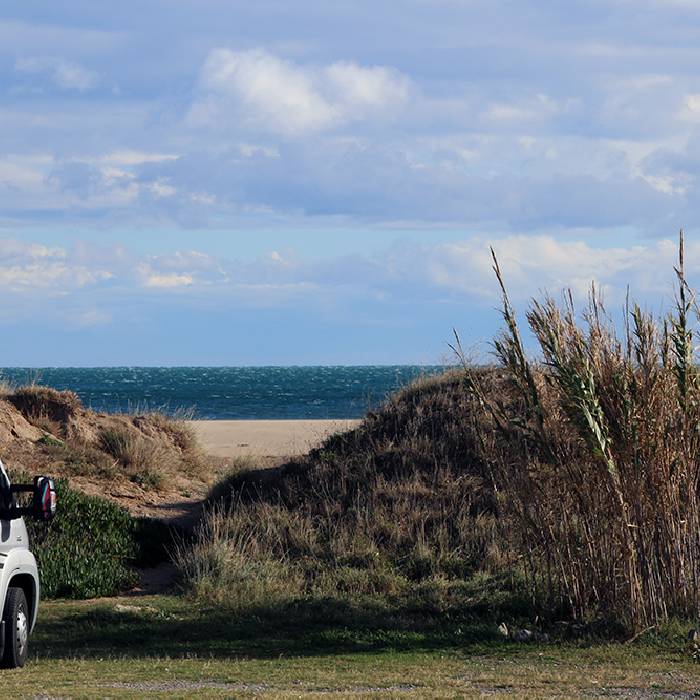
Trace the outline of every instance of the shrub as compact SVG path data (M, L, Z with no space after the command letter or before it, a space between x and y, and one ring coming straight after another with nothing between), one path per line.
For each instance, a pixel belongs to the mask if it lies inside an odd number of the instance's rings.
M307 456L276 469L254 470L244 463L210 491L210 508L193 541L180 545L175 557L188 591L214 602L240 605L243 597L287 599L294 596L323 595L336 597L393 596L411 589L413 583L442 576L450 580L469 576L491 564L491 553L503 551L495 543L495 503L486 481L488 475L475 452L472 433L465 429L465 414L471 403L460 373L448 373L439 379L427 380L390 398L380 410L370 414L359 428L330 438ZM250 592L243 583L255 575L264 593Z
M120 426L105 429L100 432L100 445L103 450L117 460L125 467L139 468L148 462L151 457L148 443L139 433L132 429Z
M188 422L193 419L194 412L190 411L177 411L173 416L157 411L151 411L141 415L134 416L134 420L137 427L149 427L166 434L170 437L174 445L184 454L199 454L200 448L194 428Z
M143 435L135 429L127 426L119 426L102 430L100 434L100 445L103 451L115 458L125 469L133 481L146 490L157 489L163 484L165 466L169 459L169 455L162 445L150 438Z
M133 417L133 425L142 433L149 437L157 444L165 447L168 454L168 461L189 476L201 478L207 473L208 463L204 456L195 431L189 421L193 416L193 412L180 410L173 415L167 415L161 412L153 411ZM161 461L165 455L160 455Z
M263 521L244 513L237 514L214 506L206 511L191 540L187 541L181 539L173 550L173 559L183 576L184 581L190 593L211 603L224 604L236 610L291 599L301 594L302 585L299 575L280 552L275 550L273 541L276 537L274 524L268 531L267 539L258 527Z
M55 424L64 424L82 409L82 405L78 396L74 392L66 391L59 391L49 387L33 385L19 388L5 398L27 417L31 422L35 420L40 422L48 420Z
M43 597L86 598L118 594L131 586L136 582L136 574L129 564L137 553L133 519L124 509L104 499L83 494L70 488L64 480L57 482L58 508L56 517L48 526L26 518L32 549L38 561Z

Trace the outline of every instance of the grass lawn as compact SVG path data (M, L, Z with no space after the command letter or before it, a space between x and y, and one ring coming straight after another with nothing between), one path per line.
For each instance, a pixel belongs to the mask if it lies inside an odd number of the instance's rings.
M27 666L20 671L2 671L2 697L138 698L145 697L227 697L250 696L295 697L311 694L378 695L429 697L571 697L700 698L700 666L694 662L681 631L628 644L600 644L566 643L518 644L499 639L493 625L473 620L431 619L406 613L354 608L343 604L309 603L282 610L229 615L194 606L181 597L147 596L136 598L44 602Z

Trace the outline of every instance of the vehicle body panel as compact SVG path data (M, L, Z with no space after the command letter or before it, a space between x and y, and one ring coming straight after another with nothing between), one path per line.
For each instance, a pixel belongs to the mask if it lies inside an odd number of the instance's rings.
M9 519L0 518L0 598L4 606L7 599L7 590L10 585L18 585L24 589L30 611L30 633L36 624L40 594L39 574L35 558L29 549L29 539L27 529L22 517ZM9 486L9 478L4 466L0 460L0 480Z

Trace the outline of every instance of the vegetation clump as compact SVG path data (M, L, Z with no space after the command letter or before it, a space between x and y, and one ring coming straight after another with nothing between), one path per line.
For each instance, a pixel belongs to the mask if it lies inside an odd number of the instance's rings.
M169 416L156 411L144 412L136 415L97 413L83 407L78 396L72 392L33 385L19 388L6 387L0 398L0 441L3 447L3 454L9 464L18 463L25 470L41 470L70 479L91 491L96 484L108 481L139 487L141 491L190 490L193 479L203 486L206 479L208 462L201 450L186 413Z
M468 428L473 399L464 390L463 373L453 372L437 378L425 378L388 399L382 409L369 414L357 429L331 438L308 455L276 469L241 471L213 489L211 503L193 539L178 547L175 558L189 590L200 597L234 606L249 605L252 601L292 599L302 596L327 596L339 598L421 596L426 586L434 585L450 600L450 592L476 572L502 570L505 555L496 539L496 504L488 480L488 470L478 456L473 431Z
M144 435L127 424L103 429L99 434L99 443L102 451L114 458L118 466L122 468L132 481L138 484L147 490L156 489L164 482L164 470L159 468L163 461L167 460L168 456L160 443Z
M54 521L47 525L26 518L32 550L38 560L43 597L88 598L116 594L129 588L136 582L136 572L131 565L138 552L135 521L124 509L102 498L87 495L70 488L64 480L58 480L57 493L60 508Z
M548 297L531 303L526 320L540 350L536 360L529 357L495 257L494 268L502 290L505 331L493 342L498 365L482 369L465 362L462 370L423 380L393 396L354 431L330 438L317 450L276 470L242 471L214 489L212 503L192 541L181 544L175 555L187 588L199 596L236 604L252 595L250 585L258 586L254 597L347 596L415 596L417 590L464 590L469 577L491 575L526 584L532 617L553 621L565 619L638 631L675 617L698 618L700 601L700 373L695 357L691 319L698 311L685 277L683 240L681 234L675 311L660 322L628 300L622 333L617 329L594 286L580 321L569 293L561 306Z
M29 419L50 421L52 426L65 425L70 419L75 417L82 409L82 405L78 395L70 391L61 391L48 387L36 385L30 385L17 388L6 394L5 398Z
M520 553L533 590L549 611L562 610L581 620L604 616L631 628L645 628L675 616L698 617L700 596L700 376L694 355L694 335L689 321L696 308L684 274L684 251L681 233L676 310L660 323L635 304L628 304L624 332L620 336L593 287L582 324L577 321L570 293L560 307L551 298L533 302L526 318L540 347L542 362L528 361L497 263L494 267L502 288L506 329L494 346L505 375L509 402L490 392L477 374L466 367L468 390L482 410L477 430L480 458L490 465L501 505L509 517L504 522L510 541Z

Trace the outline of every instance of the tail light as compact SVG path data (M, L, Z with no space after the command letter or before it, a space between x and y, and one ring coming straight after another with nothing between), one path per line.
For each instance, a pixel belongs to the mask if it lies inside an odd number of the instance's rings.
M55 515L57 502L55 485L54 481L51 477L41 476L36 476L34 482L32 508L32 515L38 520L46 522L52 520Z

